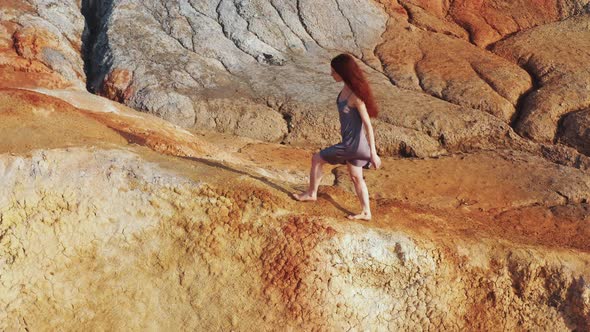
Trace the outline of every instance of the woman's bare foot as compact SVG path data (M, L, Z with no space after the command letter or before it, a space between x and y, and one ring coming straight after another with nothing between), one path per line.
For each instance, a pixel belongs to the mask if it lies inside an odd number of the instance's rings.
M362 213L355 215L350 215L349 214L348 219L355 220L364 220L369 221L371 218L371 214L368 212L362 212Z
M317 200L317 196L316 195L312 195L306 192L302 192L298 194L292 194L293 198L299 201L315 201Z

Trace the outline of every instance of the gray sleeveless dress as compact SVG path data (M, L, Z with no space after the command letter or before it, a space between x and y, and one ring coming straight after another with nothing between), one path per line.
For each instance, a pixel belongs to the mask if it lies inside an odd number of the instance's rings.
M336 100L338 109L341 128L341 132L342 142L323 149L319 152L322 159L331 164L344 164L349 163L356 166L363 167L368 167L370 163L370 148L365 133L364 127L359 113L356 107L352 108L347 105L349 96L346 100L339 101L340 93Z

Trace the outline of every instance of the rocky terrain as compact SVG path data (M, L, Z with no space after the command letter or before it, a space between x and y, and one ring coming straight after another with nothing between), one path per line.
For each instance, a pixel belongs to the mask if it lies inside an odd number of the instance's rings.
M0 8L0 309L0 330L418 330L517 330L584 331L590 329L590 181L588 147L590 6L587 1L429 1L333 0L320 4L310 0L131 1L8 0ZM352 222L343 217L358 208L345 167L327 166L317 203L298 203L289 194L305 187L311 153L338 140L333 103L339 87L329 76L329 59L341 51L357 56L372 83L382 111L375 124L383 168L366 171L374 218L371 222Z

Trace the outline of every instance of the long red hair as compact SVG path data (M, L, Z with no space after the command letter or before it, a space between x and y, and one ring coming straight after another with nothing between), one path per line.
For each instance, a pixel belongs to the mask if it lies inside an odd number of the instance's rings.
M378 109L376 104L369 84L363 72L351 55L344 53L334 57L331 61L331 65L334 70L343 80L346 84L353 92L353 93L363 101L370 117L376 117L378 114Z

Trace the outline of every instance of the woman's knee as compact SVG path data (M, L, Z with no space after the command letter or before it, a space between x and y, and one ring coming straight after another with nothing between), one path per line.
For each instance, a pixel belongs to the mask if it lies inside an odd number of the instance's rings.
M352 182L356 184L359 183L361 183L363 181L363 177L362 174L357 174L351 173L350 176Z

